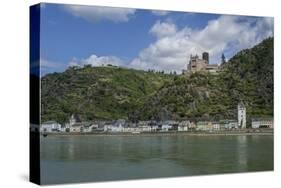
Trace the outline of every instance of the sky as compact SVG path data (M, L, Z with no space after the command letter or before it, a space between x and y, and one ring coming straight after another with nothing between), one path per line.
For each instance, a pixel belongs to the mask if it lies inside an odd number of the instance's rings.
M190 55L198 54L200 57L203 51L209 52L210 60L210 64L220 64L222 52L228 60L239 51L246 48L250 48L262 41L263 39L273 36L273 18L268 17L240 16L213 14L166 11L90 6L69 5L57 4L49 4L43 3L41 7L40 53L41 75L43 75L54 72L62 72L70 66L83 66L87 64L94 66L101 66L109 64L130 68L146 70L151 69L168 72L175 71L179 73L186 68Z

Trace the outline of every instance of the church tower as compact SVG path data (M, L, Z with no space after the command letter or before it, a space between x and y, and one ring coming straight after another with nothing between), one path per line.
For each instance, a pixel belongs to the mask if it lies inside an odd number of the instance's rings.
M237 107L238 113L237 111L238 117L238 127L244 129L246 128L246 108L243 102L239 102Z
M81 122L80 117L76 114L72 114L72 115L69 120L69 125L71 126L75 124L76 123L77 123Z

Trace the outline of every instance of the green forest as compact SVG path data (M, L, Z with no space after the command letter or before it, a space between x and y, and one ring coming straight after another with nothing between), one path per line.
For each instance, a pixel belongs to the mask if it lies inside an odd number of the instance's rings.
M80 115L82 119L86 121L95 120L107 120L124 119L134 121L142 120L187 119L217 120L225 118L236 118L237 103L242 100L247 108L247 118L260 117L273 117L273 38L267 38L259 44L250 49L245 49L239 52L226 62L221 65L221 69L218 74L212 74L204 72L198 72L190 75L166 74L162 72L136 70L109 65L98 67L93 67L89 65L82 67L70 67L62 73L54 73L48 74L41 78L41 105L42 122L50 120L54 120L60 123L66 123L70 116L75 113Z

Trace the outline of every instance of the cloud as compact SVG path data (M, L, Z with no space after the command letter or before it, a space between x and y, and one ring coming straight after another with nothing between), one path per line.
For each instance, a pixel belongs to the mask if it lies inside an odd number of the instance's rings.
M159 38L162 38L166 36L170 36L175 34L177 30L177 29L176 25L168 23L157 21L150 30L149 32Z
M94 54L92 54L92 55L85 59L78 59L74 58L73 60L69 62L69 66L82 66L86 65L99 66L105 66L109 64L117 66L122 66L124 63L124 61L117 57L113 56L98 56Z
M55 68L60 66L60 64L43 58L41 59L40 60L40 66L46 68Z
M42 76L44 76L46 74L54 72L59 72L64 70L65 68L65 64L61 63L62 62L57 62L49 60L50 59L41 58L40 61L40 71ZM36 63L35 61L35 65L39 65L38 60Z
M151 44L140 52L137 58L133 59L129 66L140 69L151 69L181 72L182 69L186 69L187 63L191 54L200 54L205 51L209 52L211 63L219 63L222 52L228 57L233 55L240 50L251 47L266 38L273 35L273 19L271 18L252 17L230 16L222 16L217 19L209 21L207 25L201 30L186 27L178 29L176 25L170 22L163 22L157 21L148 32L156 36L156 41Z
M170 13L168 12L170 11L158 10L152 10L151 13L157 16L165 16Z
M96 22L105 20L110 21L117 23L121 22L125 22L129 21L130 16L135 14L135 9L125 8L121 8L103 7L91 6L71 5L64 5L65 9L72 14L77 17L80 17L88 21L92 22Z

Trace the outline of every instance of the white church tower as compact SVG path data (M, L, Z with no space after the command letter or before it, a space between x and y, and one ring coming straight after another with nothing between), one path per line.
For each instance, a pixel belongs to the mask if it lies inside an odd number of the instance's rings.
M76 114L72 114L72 115L69 120L69 123L70 127L76 123L81 122L81 121L78 115Z
M243 102L239 102L237 107L238 113L237 112L238 116L238 127L244 129L246 128L246 108Z

